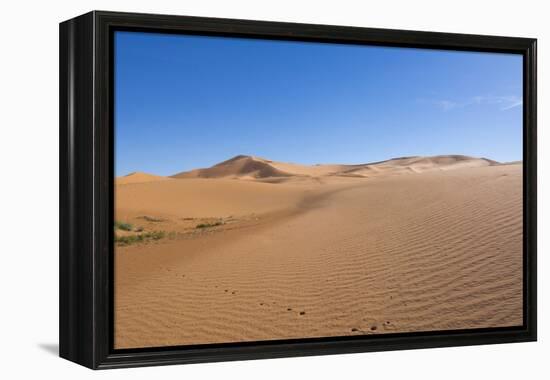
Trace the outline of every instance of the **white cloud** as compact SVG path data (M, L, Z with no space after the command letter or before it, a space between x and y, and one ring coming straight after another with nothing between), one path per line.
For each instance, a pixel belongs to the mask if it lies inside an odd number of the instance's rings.
M523 104L521 97L515 96L495 96L489 95L491 96L478 96L474 98L476 104L487 104L500 106L499 107L500 110L507 110L519 106Z
M523 102L521 99L517 99L519 100L516 100L507 105L500 108L502 110L506 110L520 106L524 105L523 104Z
M523 103L522 98L514 95L505 96L483 95L478 95L462 101L451 100L447 99L434 100L430 101L421 100L421 102L434 104L443 111L450 111L454 109L472 106L479 106L488 105L498 107L502 112L522 105Z

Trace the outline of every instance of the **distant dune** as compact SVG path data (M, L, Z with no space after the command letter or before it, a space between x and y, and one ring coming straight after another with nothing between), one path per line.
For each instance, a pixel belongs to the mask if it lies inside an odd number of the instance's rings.
M193 171L178 173L172 177L177 178L256 178L277 177L293 175L291 173L287 173L277 169L266 160L260 158L256 158L251 156L240 155L222 162L209 168L192 170Z
M374 175L401 174L409 172L416 173L420 173L432 171L453 170L465 168L481 167L486 166L498 165L498 162L484 158L478 158L460 155L439 155L441 156L423 157L419 156L411 157L396 158L385 161L369 164L359 165L335 174L338 175L352 175L369 177Z
M117 177L116 182L118 184L144 183L151 182L155 182L169 179L169 178L142 172L134 172L125 176Z
M170 179L138 172L116 180L116 220L131 224L135 230L120 232L121 236L162 232L160 239L115 247L115 348L123 348L316 337L513 326L522 325L522 162L502 164L488 159L456 155L425 157L402 157L374 163L351 165L304 165L277 162L252 156L238 156L211 167L177 174Z
M230 178L253 179L262 179L274 177L281 177L304 176L308 177L331 176L357 176L368 177L379 174L400 173L411 171L416 173L435 170L449 170L467 167L476 167L494 165L498 164L498 162L483 158L478 158L459 155L450 155L427 157L410 157L396 158L380 162L350 165L335 164L302 165L298 164L278 162L252 156L239 155L209 168L199 169L179 173L172 176L174 178Z

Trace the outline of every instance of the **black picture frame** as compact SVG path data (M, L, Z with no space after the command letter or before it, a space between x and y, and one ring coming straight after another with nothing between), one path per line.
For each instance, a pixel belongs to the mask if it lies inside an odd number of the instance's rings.
M60 337L60 356L90 368L96 369L237 360L437 347L535 341L537 325L536 281L537 220L536 101L536 39L394 30L242 20L93 11L60 24L60 260ZM125 30L323 42L470 51L515 53L523 55L523 211L523 281L524 322L522 327L390 334L328 338L317 338L140 349L114 350L113 345L113 201L114 178L113 157L113 34L115 30Z

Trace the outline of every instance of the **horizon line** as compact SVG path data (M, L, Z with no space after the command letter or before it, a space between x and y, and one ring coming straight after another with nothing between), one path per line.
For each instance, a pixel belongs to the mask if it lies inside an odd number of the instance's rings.
M424 158L447 157L466 157L474 159L479 159L491 161L497 164L506 164L523 162L523 159L500 162L487 157L477 156L473 156L462 154L450 154L428 155L414 155L391 157L391 158L375 161L356 163L342 163L338 162L309 164L290 161L268 159L257 155L245 154L238 154L225 160L220 161L210 166L202 166L181 171L167 175L162 175L150 172L138 170L135 170L123 175L115 175L114 178L122 178L141 173L163 177L170 177L196 170L206 169L211 168L224 163L239 159L249 158L263 160L269 163L273 162L280 163L307 166L340 165L349 166L374 165L394 160L402 160L414 158Z

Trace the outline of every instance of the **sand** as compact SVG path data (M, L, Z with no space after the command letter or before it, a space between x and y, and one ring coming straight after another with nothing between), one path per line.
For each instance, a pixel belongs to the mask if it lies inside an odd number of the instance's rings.
M127 348L296 338L515 326L522 325L522 163L500 165L491 160L456 156L402 158L372 164L311 166L280 163L248 156L239 156L205 172L195 171L179 174L169 180L161 179L138 183L116 183L116 217L149 230L171 231L170 237L115 248L115 348ZM212 227L196 228L199 223L208 223Z
M127 184L142 183L156 182L164 180L168 180L169 178L161 176L146 173L142 172L134 172L125 176L116 178L116 184L119 185Z

